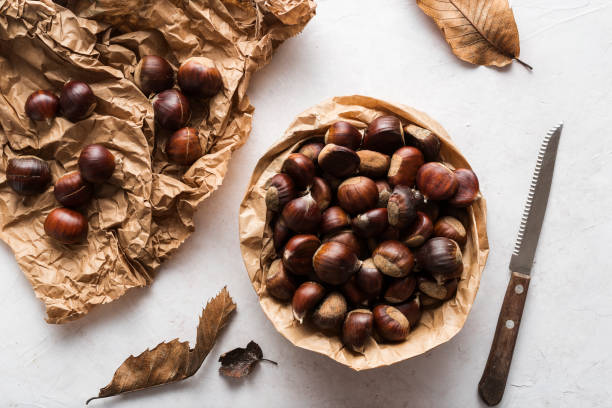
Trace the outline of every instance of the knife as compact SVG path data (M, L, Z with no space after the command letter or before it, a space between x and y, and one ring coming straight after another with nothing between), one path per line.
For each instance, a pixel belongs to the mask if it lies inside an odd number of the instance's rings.
M478 386L479 394L486 404L491 406L496 405L501 401L505 388L529 285L532 266L546 210L553 174L558 145L563 126L562 122L549 131L543 141L539 153L517 238L509 267L511 275L500 312L495 333L486 365Z

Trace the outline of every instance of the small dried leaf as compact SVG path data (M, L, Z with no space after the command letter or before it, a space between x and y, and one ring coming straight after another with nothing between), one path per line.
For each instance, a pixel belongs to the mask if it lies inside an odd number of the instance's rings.
M177 339L161 343L152 350L147 350L136 357L132 356L128 357L115 373L111 382L99 391L99 396L88 399L87 403L94 399L110 397L124 393L183 380L195 374L212 348L220 331L228 321L229 317L236 307L225 286L218 295L209 301L200 316L195 347L191 350L188 342L181 342Z
M433 19L440 29L457 57L469 63L480 65L490 65L502 67L511 63L513 59L532 70L531 66L518 59L520 52L519 35L513 13L507 0L417 0L417 5L429 16Z
M222 365L219 369L220 373L229 377L240 378L249 374L256 363L263 360L270 362L276 365L278 363L263 358L263 353L259 345L253 341L250 341L246 348L237 348L225 353L220 356L219 361Z

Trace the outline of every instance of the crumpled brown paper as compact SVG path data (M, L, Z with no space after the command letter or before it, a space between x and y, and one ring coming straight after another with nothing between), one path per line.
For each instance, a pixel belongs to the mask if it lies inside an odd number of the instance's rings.
M199 0L191 1L169 0L125 0L70 1L71 11L46 0L11 0L0 3L0 166L0 237L14 252L18 263L47 309L47 322L60 323L81 317L96 305L111 302L131 288L147 285L153 280L154 270L178 248L194 229L193 216L198 204L209 196L222 182L232 152L243 144L250 133L253 109L245 94L252 74L269 62L274 49L286 39L300 32L315 12L314 0ZM150 100L132 83L134 66L141 57L148 54L164 55L176 69L182 61L192 56L204 56L215 60L223 76L224 90L209 101L190 99L193 113L190 125L197 128L206 154L189 168L168 164L163 151L169 133L155 128ZM83 146L95 142L106 145L116 157L117 168L110 182L96 188L96 199L86 208L90 227L87 243L68 246L56 243L45 236L43 226L46 215L57 206L51 185L42 195L26 198L16 195L6 184L5 171L9 158L32 153L48 161L54 179L77 168L76 159ZM24 113L24 101L35 89L48 89L58 94L68 79L82 80L90 84L97 97L97 106L92 116L75 124L59 116L50 124L30 121Z
M343 96L327 100L301 113L287 129L283 138L270 149L257 163L240 209L240 237L243 259L254 288L260 299L260 305L277 330L296 346L323 354L356 370L363 370L391 364L419 355L449 340L463 327L476 295L489 250L486 228L486 204L483 197L469 208L471 222L468 232L468 240L463 253L464 270L455 298L437 309L425 310L418 326L411 333L406 341L398 344L378 344L371 338L364 355L357 354L345 349L338 337L329 337L312 327L298 324L293 319L290 304L277 301L266 293L264 277L274 257L271 228L267 226L264 183L280 170L282 162L306 140L316 136L322 136L330 125L337 120L346 120L362 130L377 116L389 114L399 117L404 124L411 123L428 129L442 138L441 158L456 167L470 168L468 163L455 146L442 126L425 114L409 107L363 96Z

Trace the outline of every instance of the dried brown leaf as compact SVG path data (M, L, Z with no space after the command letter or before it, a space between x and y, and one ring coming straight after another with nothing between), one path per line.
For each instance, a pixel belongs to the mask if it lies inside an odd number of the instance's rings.
M147 350L136 357L132 356L128 357L116 371L111 382L99 391L99 396L88 399L87 403L94 399L108 397L183 380L195 374L214 345L217 337L221 330L225 326L236 307L225 286L218 295L209 301L200 316L195 347L191 350L188 342L181 342L177 339L161 343L152 350Z
M249 374L256 363L260 361L267 361L276 365L276 362L263 358L263 353L259 345L253 341L250 341L246 348L237 348L225 353L220 356L219 361L222 365L219 369L220 373L229 377L240 378Z
M530 66L519 59L520 51L519 35L513 13L507 0L417 0L417 5L429 16L433 19L440 29L455 55L466 62L479 65L490 65L502 67L511 63L513 59L530 69Z

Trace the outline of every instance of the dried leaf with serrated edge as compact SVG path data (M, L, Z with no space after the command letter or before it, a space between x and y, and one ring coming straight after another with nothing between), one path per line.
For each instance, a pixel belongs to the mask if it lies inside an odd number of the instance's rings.
M513 59L530 69L533 68L518 58L520 54L519 34L512 10L509 5L507 0L417 0L417 5L429 16L433 19L440 29L455 55L466 62L479 65L490 65L502 67L511 63Z
M225 353L220 356L218 361L221 362L220 373L229 377L240 378L249 374L256 363L260 361L266 361L276 365L279 364L274 361L263 358L263 353L259 345L253 341L250 341L246 348L237 348Z
M177 339L161 343L152 350L147 350L136 357L132 356L128 357L115 373L110 384L100 390L98 396L89 399L86 404L95 399L108 397L183 380L195 374L214 345L220 331L228 321L229 317L236 307L225 286L219 294L208 302L200 317L197 332L195 348L190 349L188 342L181 342Z

